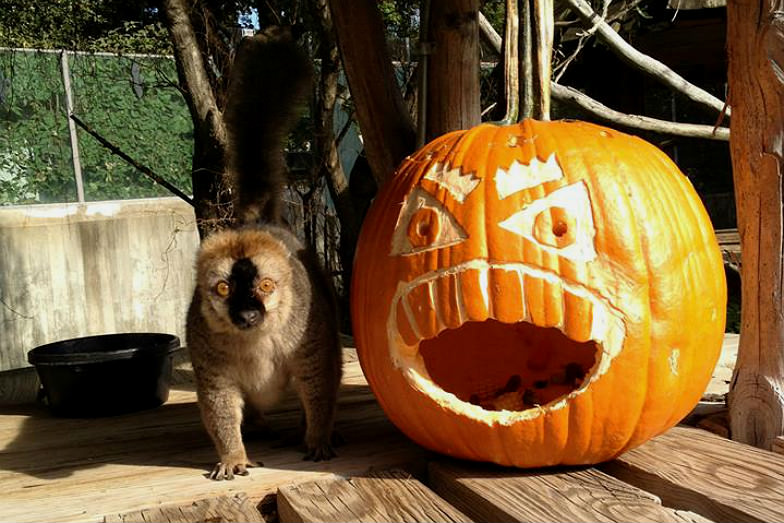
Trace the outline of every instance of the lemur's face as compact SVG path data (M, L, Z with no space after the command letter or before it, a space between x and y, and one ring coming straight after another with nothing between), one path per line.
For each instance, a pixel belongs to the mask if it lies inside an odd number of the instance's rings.
M272 328L284 317L288 315L291 304L291 270L288 252L278 241L268 234L257 230L238 230L234 231L223 231L207 238L200 249L197 261L197 277L204 315L211 323L215 332L257 331Z

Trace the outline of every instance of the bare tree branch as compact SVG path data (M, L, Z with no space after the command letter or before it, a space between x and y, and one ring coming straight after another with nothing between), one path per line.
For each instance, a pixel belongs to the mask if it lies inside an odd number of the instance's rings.
M204 122L208 121L210 113L219 111L206 72L205 64L200 50L200 46L193 29L190 19L189 11L183 0L164 0L165 13L168 20L168 25L175 50L175 55L179 58L178 63L182 70L186 85L187 98L193 106L198 120Z
M334 28L327 0L316 0L315 5L318 11L321 33L319 54L321 61L319 76L320 95L317 104L317 113L318 123L316 135L316 149L320 155L320 168L324 172L329 190L336 207L341 226L341 241L350 246L350 254L354 250L360 225L349 190L348 181L341 164L334 133L334 114L338 91L339 64L340 60L334 33ZM344 268L350 266L351 261L349 252L343 252L343 263Z
M640 52L630 45L597 14L585 0L565 0L567 4L582 19L583 23L595 31L597 36L602 39L621 60L669 87L675 91L682 94L695 102L719 112L724 111L725 103L697 86L692 84L664 64ZM726 112L729 117L730 111L727 107Z
M200 234L202 238L211 231L229 224L233 218L233 209L229 181L225 175L228 144L227 131L220 112L207 71L208 66L202 53L206 45L198 40L191 16L193 8L186 0L164 0L163 4L167 27L171 36L180 84L194 124L194 147L192 165L193 200Z
M553 82L551 86L552 97L560 101L570 103L577 106L602 120L618 124L630 128L651 131L669 135L710 139L724 141L729 140L729 129L725 127L682 123L665 121L643 116L625 114L614 110L605 106L599 102L573 88L563 86ZM498 35L490 25L485 26L480 24L480 31L490 31ZM487 41L495 41L495 37L491 35L482 37ZM496 51L501 52L500 46Z
M501 51L503 43L501 36L497 33L485 16L480 11L479 18L480 36L485 43L499 55L501 55Z
M570 103L590 113L600 119L631 128L656 132L669 135L725 141L729 140L730 133L727 127L716 127L709 125L691 124L665 121L643 116L625 114L607 107L575 89L557 84L552 82L551 89L553 97L560 101Z
M398 85L387 48L383 23L374 0L357 0L350 2L342 0L328 0L331 10L344 67L355 106L368 160L375 179L380 184L391 175L405 156L414 150L415 130Z

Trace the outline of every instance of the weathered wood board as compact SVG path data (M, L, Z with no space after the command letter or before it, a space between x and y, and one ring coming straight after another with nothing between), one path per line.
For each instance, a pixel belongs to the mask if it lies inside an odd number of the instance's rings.
M680 522L704 522L708 520L690 512L664 507L657 497L592 468L559 468L546 470L520 471L514 469L444 460L429 464L429 484L438 494L477 521L530 522L655 522L659 521Z
M217 523L236 521L252 523L263 523L264 519L253 503L245 493L239 493L232 496L227 496L195 501L189 504L180 506L167 506L141 510L127 513L108 516L103 520L107 523L135 523L142 522L179 523L198 523L202 522Z
M668 506L687 508L717 521L755 522L784 520L784 456L731 441L705 431L688 427L675 427L668 432L600 467L604 471L624 481L656 495Z
M784 436L780 436L774 440L772 447L772 451L777 453L780 454L784 455Z
M0 521L134 521L180 523L259 520L258 504L281 489L279 508L283 521L313 520L402 521L687 521L784 521L784 456L732 442L693 427L678 427L606 464L591 468L565 468L525 471L449 460L425 451L402 436L388 421L371 395L352 350L347 352L337 427L347 441L333 461L316 463L302 461L303 451L289 442L296 436L300 415L296 399L290 396L267 417L280 436L269 440L248 439L250 458L264 460L266 467L252 469L249 476L220 482L205 479L215 460L215 453L200 421L188 367L179 367L169 402L158 409L110 418L86 419L53 418L42 406L0 406ZM411 472L420 482L400 472L369 472L398 467Z
M400 470L387 470L348 479L340 477L280 487L278 494L278 511L281 523L327 522L468 522L472 520L441 498L408 473Z
M107 516L177 505L186 507L196 500L228 496L243 492L251 499L260 499L282 484L316 479L337 474L344 476L361 475L370 467L385 468L420 463L423 468L425 451L409 441L388 422L369 391L353 352L347 352L344 379L336 426L347 443L337 449L338 457L330 461L315 463L303 460L303 450L285 441L297 437L301 411L292 396L268 416L272 428L281 434L277 439L247 441L251 459L261 459L266 467L251 469L250 475L230 481L215 482L204 477L217 459L212 444L201 424L194 392L183 389L173 390L167 403L157 409L115 417L90 419L53 418L42 406L0 406L0 521L101 521Z

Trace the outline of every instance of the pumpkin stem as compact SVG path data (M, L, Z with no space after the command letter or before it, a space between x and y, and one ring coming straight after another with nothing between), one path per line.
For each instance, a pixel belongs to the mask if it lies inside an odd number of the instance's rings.
M520 82L519 71L520 65L518 55L519 25L518 0L506 0L506 8L504 50L504 82L506 105L506 112L501 124L508 125L517 122L520 109Z
M521 117L545 120L550 120L550 84L552 73L551 63L554 31L553 0L523 0L523 5L519 15L519 20L522 36L519 40L520 52L520 69L523 82L521 89L522 108Z

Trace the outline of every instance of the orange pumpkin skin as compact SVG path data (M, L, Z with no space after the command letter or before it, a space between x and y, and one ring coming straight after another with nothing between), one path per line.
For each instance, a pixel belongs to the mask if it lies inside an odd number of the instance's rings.
M612 458L677 424L700 399L718 358L724 333L726 290L722 260L708 216L692 186L665 154L641 139L585 122L527 120L512 126L483 125L441 136L405 160L378 194L366 218L358 244L352 286L352 320L359 358L368 382L389 418L409 437L425 447L451 456L521 467L598 463ZM585 374L566 394L512 410L479 406L472 392L488 381L498 397L509 375L526 386L531 398L540 392L531 385L536 373L546 373L535 384L557 392L565 362L586 358Z

